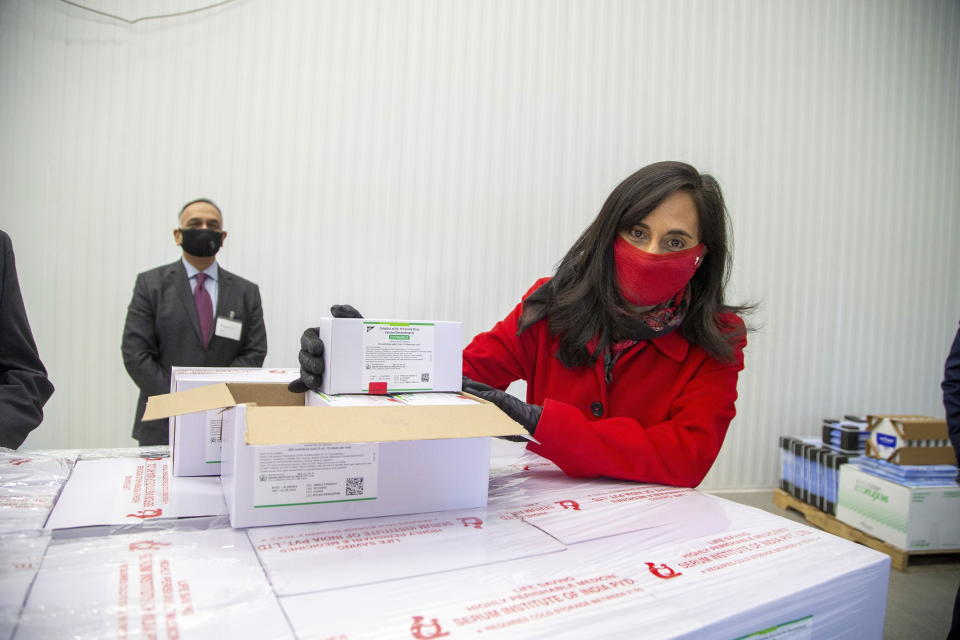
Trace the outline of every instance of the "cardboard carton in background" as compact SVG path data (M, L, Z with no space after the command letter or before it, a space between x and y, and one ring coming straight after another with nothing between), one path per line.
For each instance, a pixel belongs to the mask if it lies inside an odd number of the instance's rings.
M438 392L459 391L462 385L462 326L460 322L436 321L409 321L339 318L322 318L317 329L325 348L323 356L325 369L320 391L328 395L343 394L434 391Z
M867 415L869 437L866 444L866 455L900 465L923 465L954 464L956 460L954 451L949 441L946 420L920 415Z
M284 385L268 384L226 383L149 398L145 420L223 408L223 448L221 482L233 527L278 525L481 507L487 504L491 436L527 436L526 431L492 404L476 398L469 404L378 406L304 406L304 395L290 393Z
M221 460L221 413L219 408L195 413L169 417L169 438L174 476L207 476L220 474ZM171 393L179 392L219 383L236 382L286 384L299 377L299 368L226 368L204 367L173 367L171 375Z
M841 466L839 494L836 517L844 522L906 551L935 551L960 549L960 487L953 483L943 486L906 486L871 474L853 464Z

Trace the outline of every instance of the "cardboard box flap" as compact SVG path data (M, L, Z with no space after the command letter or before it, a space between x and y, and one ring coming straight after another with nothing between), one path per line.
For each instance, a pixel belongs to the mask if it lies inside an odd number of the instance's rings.
M148 398L143 420L151 420L233 406L237 404L226 384L220 383L174 393L152 396Z
M514 435L527 436L527 431L492 404L483 403L475 405L407 407L352 407L348 409L333 407L272 407L248 406L246 412L246 443L252 445L369 442L461 438ZM349 421L345 420L349 411Z
M261 383L231 383L226 383L234 400L234 404L251 403L261 406L293 406L304 407L305 393L294 393L288 390L286 383L279 384Z
M945 420L923 415L870 415L868 419L868 431L874 431L883 426L885 420L888 420L893 429L902 439L909 440L944 439L948 437L947 425Z
M254 403L261 406L304 406L304 394L287 391L287 383L243 383L231 382L208 385L175 393L158 395L149 397L143 419L148 420L163 418L234 406L243 403Z

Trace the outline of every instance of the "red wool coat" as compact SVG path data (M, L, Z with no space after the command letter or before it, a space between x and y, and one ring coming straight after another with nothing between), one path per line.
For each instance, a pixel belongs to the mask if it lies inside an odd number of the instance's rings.
M578 477L600 476L677 486L697 487L713 464L735 412L737 376L743 365L744 335L736 345L735 361L726 365L712 358L701 347L690 344L677 330L660 338L638 343L622 354L614 365L612 384L605 384L602 357L591 367L567 368L555 355L559 348L559 337L551 335L544 319L516 336L522 304L518 304L513 311L489 331L476 336L463 352L465 376L501 389L518 379L527 381L527 402L544 406L534 437L542 444L528 443L528 449L555 462L567 475ZM744 323L732 314L723 319L740 328ZM549 279L540 279L525 295L530 294Z

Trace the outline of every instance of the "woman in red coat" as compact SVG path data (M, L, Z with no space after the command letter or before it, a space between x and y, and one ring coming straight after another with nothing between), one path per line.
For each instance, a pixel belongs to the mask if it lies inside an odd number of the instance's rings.
M735 412L737 376L743 365L745 326L737 314L745 309L724 303L724 288L729 268L725 206L717 181L680 162L662 162L642 168L614 188L597 217L562 259L554 277L537 281L510 314L487 332L477 335L464 351L464 390L490 400L527 429L539 443L528 443L528 449L554 461L567 475L585 477L600 476L679 486L697 486L712 466ZM514 380L527 381L527 403L502 391Z

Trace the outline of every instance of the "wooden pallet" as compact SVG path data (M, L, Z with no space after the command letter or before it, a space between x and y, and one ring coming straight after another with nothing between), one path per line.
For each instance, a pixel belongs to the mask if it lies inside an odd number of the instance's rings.
M793 510L800 513L809 523L825 531L879 551L891 557L893 568L902 571L906 571L911 561L925 556L932 560L954 563L960 560L960 551L905 551L838 520L834 517L800 500L780 489L775 489L772 502L779 508Z

